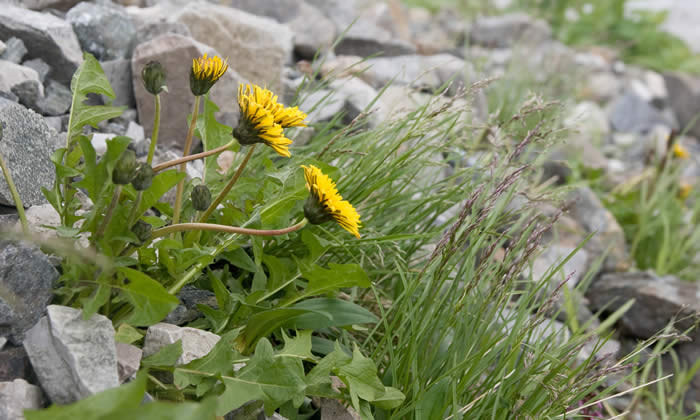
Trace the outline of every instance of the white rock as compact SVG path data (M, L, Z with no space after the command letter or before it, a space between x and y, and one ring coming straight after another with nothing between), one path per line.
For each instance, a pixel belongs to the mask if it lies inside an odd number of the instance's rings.
M36 410L42 408L43 398L42 392L40 388L30 384L23 379L16 379L11 382L0 382L0 419L7 420L24 420L23 410Z
M43 85L40 80L39 75L34 69L17 64L4 60L0 60L0 91L5 92L11 92L12 87L28 81L35 82L39 90L39 95L43 97L44 93Z
M119 342L116 342L116 351L118 367L119 382L122 383L134 378L139 368L142 357L142 350L136 346Z
M194 328L186 327L180 327L172 324L162 323L158 323L148 328L144 343L143 352L143 356L147 357L158 352L162 348L175 342L181 340L183 352L175 364L180 365L186 364L194 360L203 357L211 351L220 338L219 336L210 332Z

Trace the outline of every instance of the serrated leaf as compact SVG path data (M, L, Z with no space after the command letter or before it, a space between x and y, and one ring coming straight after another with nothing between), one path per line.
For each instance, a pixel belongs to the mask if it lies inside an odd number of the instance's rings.
M163 347L157 352L141 360L141 365L145 367L171 367L175 365L177 360L179 359L183 352L182 343L181 339L173 343Z
M143 192L141 202L139 206L138 215L142 215L159 201L163 195L176 185L179 181L185 177L185 174L175 170L169 170L159 173L154 177L151 186Z
M126 344L132 344L142 339L145 336L142 332L130 325L123 322L117 329L115 336L115 341L120 342Z
M378 318L372 313L366 309L358 305L348 301L334 298L316 298L306 300L296 304L290 308L307 310L310 312L299 316L285 324L286 327L300 329L318 330L324 328L349 326L355 324L374 323L378 322Z
M377 375L377 370L376 366L372 360L362 355L356 345L353 351L352 361L336 369L337 375L348 387L354 408L359 411L359 398L372 402L382 397L385 392L385 387L379 379Z
M311 265L300 264L299 267L303 277L309 281L307 288L302 292L300 296L294 297L295 301L307 297L336 291L342 288L353 287L368 287L372 284L363 269L358 264L341 264L329 263L329 270L315 264Z
M215 375L232 375L233 371L233 362L242 356L233 348L233 343L239 332L238 330L232 330L222 336L211 351L203 357L192 361L186 365L176 368L174 372L174 382L178 387L183 388L190 385L196 385L209 378L200 374L196 374L191 372L200 372Z
M130 281L125 286L120 287L124 295L134 307L133 312L125 322L135 326L150 326L160 321L173 309L179 304L179 300L174 296L166 291L162 285L146 275L136 270L125 267L122 267L117 270Z
M304 359L316 359L311 352L312 347L312 343L311 339L313 331L307 330L305 331L297 331L297 335L294 337L289 337L283 332L284 346L280 353L277 354L278 357L294 357L301 360Z
M241 353L246 354L248 349L257 343L259 339L266 336L292 319L309 311L301 309L277 308L257 313L248 320L245 328L240 336L235 340L235 348Z

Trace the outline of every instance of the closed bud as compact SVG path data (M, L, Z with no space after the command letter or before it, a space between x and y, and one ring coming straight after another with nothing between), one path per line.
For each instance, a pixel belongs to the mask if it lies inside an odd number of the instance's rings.
M125 185L130 183L134 177L136 168L138 163L136 159L136 155L134 151L126 149L117 162L112 173L112 183L119 185Z
M139 162L135 170L135 175L132 181L131 180L132 185L136 191L143 191L149 188L151 185L155 174L152 168L148 163L144 162Z
M198 211L203 211L207 209L210 205L212 200L211 197L211 193L207 186L203 184L201 184L194 187L191 194L191 198L193 205L194 209Z
M137 245L142 245L146 243L150 239L152 235L152 227L149 223L139 220L132 226L131 230L139 240L139 244Z
M166 72L160 63L156 61L152 61L145 65L142 71L142 77L144 85L147 91L154 95L158 95L162 90L167 92L166 79Z

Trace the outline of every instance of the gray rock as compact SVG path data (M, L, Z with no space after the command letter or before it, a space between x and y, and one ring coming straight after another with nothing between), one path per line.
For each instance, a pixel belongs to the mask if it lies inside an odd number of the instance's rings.
M383 57L389 57L416 54L416 49L414 45L406 41L394 37L392 33L370 21L359 17L344 34L341 40L335 47L336 54L343 55L355 55L363 57L374 55L379 55Z
M47 307L47 316L42 318L27 334L24 344L40 383L52 402L58 404L68 404L102 391L119 385L116 350L114 338L115 333L110 320L96 313L88 320L83 319L82 311L73 308L51 305Z
M345 97L344 112L345 110L344 123L349 123L364 111L371 111L370 106L377 98L378 92L372 87L360 79L354 78L339 79L332 81L330 85L331 89L338 95ZM372 114L369 115L369 126L372 128L376 127L383 119L380 110L375 106ZM379 103L378 100L375 105Z
M585 85L584 94L592 100L598 103L602 103L607 102L621 93L623 89L624 84L620 77L611 72L606 71L604 72L596 72L591 74L587 77L587 81Z
M81 0L21 0L21 4L25 7L29 9L35 10L54 9L62 11L66 11Z
M321 420L360 420L361 418L357 412L352 407L347 407L338 400L330 398L320 398L319 403L320 408Z
M43 96L44 93L43 86L36 71L30 68L23 66L4 60L0 60L0 91L11 93L17 97L17 94L12 91L16 87L23 95L28 85L35 85L37 94Z
M304 1L294 0L273 0L263 2L255 0L232 0L231 7L253 14L272 18L281 23L287 24L294 34L294 50L301 58L312 58L317 51L327 49L334 42L336 35L336 28L333 22L317 9Z
M557 266L566 258L576 250L576 246L565 245L553 243L545 245L545 250L533 260L531 269L526 270L526 276L532 276L533 281L538 282L546 276L550 274L552 268ZM548 291L553 291L557 286L568 278L567 285L572 290L578 283L588 272L592 262L586 250L580 249L565 263L561 269L551 275Z
M360 11L356 0L306 0L307 3L317 8L335 24L339 32L341 32L347 29L357 17L360 13Z
M43 404L43 395L40 388L27 382L23 379L16 379L11 382L0 382L0 418L4 420L24 420L23 410L36 410L42 408Z
M33 371L27 354L22 346L14 346L6 344L0 351L0 382L11 381L19 378L32 380L35 379Z
M682 281L672 276L661 277L652 272L642 272L612 273L603 275L592 284L586 294L592 310L597 311L605 307L605 311L612 312L619 308L631 299L635 299L635 303L622 317L618 322L621 332L636 337L646 339L663 330L672 319L677 319L676 329L683 331L700 318L700 290L696 284Z
M178 294L178 298L181 302L164 320L163 322L178 325L182 325L192 321L202 316L201 312L196 306L202 304L213 308L218 309L218 305L214 293L191 286L185 286Z
M5 51L7 47L5 43L4 42L0 40L0 55L2 55Z
M0 151L8 166L21 199L25 206L32 206L42 204L47 202L41 191L41 186L51 188L55 177L55 173L50 157L54 150L52 137L56 134L50 130L41 116L19 105L14 104L0 109L0 123L3 127L2 141L0 143ZM3 177L0 181L0 204L14 205L8 186Z
M133 121L129 121L127 129L125 135L133 140L132 143L141 143L145 141L145 133L143 127L137 123Z
M7 6L0 9L0 39L8 39L11 35L21 39L29 50L28 55L29 59L41 58L52 66L50 77L62 83L69 84L73 74L82 61L82 53L77 39L70 24L63 20L50 14L45 14L11 6Z
M552 39L552 32L547 23L523 13L515 13L506 15L482 17L477 19L472 26L470 33L470 41L474 44L492 48L508 48L520 43L535 45Z
M0 60L1 59L12 62L16 64L21 63L23 58L28 51L24 43L21 39L15 37L11 37L5 41L6 49L0 56Z
M66 20L70 22L83 49L94 55L98 60L103 61L128 58L130 55L135 28L130 17L121 6L103 3L97 4L85 2L80 2L66 14Z
M11 87L12 93L16 95L20 104L24 105L26 107L37 110L36 105L38 101L43 95L43 87L38 80L26 80Z
M134 96L133 81L131 70L131 60L125 59L121 59L102 62L101 65L103 70L116 96L114 100L103 95L102 98L103 103L110 103L114 106L127 106L130 108L135 108L136 104ZM138 78L140 79L140 74Z
M207 53L211 55L220 55L210 47L179 35L167 34L137 46L134 51L132 62L132 77L135 97L138 110L138 119L148 134L152 131L154 110L154 97L145 90L140 76L142 68L150 61L159 61L166 70L169 91L163 95L159 141L159 145L182 147L182 136L187 130L187 116L191 113L194 101L189 84L190 65L192 58ZM210 91L211 99L221 107L216 119L225 124L232 125L237 121L239 110L235 100L239 84L245 80L230 68ZM183 65L187 61L187 66Z
M700 121L696 121L691 125L697 115L700 111L700 78L680 73L665 73L664 77L669 96L669 104L678 119L679 126L684 128L689 127L688 134L697 138L700 138Z
M39 99L36 104L37 109L44 115L55 116L66 114L70 109L72 101L72 92L64 85L53 80L50 80L46 88L45 95L44 97Z
M267 87L273 91L280 91L284 64L290 61L293 48L293 36L289 28L270 19L249 14L239 10L207 3L193 2L171 16L174 21L184 23L197 41L208 44L225 57L229 57L230 68L252 83Z
M134 345L116 342L117 367L118 367L119 382L124 383L134 378L139 369L143 351Z
M43 314L45 308L51 299L53 284L58 280L59 274L51 264L47 256L38 249L23 243L4 241L0 243L0 335L8 336L13 343L20 344L26 331L34 325Z
M299 104L299 108L304 110L308 115L308 121L313 122L328 122L344 109L346 100L346 95L340 94L328 89L319 89L301 97Z
M210 332L194 328L182 327L166 323L158 323L148 328L144 343L143 352L143 357L147 357L158 352L162 348L179 340L181 340L183 350L182 354L175 364L179 365L186 364L194 360L202 357L209 353L220 338L219 336Z
M34 69L37 73L41 82L44 83L46 76L51 72L51 68L46 62L39 58L29 60L25 61L22 65L29 68Z
M649 131L656 125L661 125L674 128L674 124L652 105L634 93L629 92L613 100L609 107L608 112L612 128L619 132L627 132L640 133Z
M192 38L192 35L188 27L182 23L168 21L156 18L151 18L151 19L139 22L137 20L138 27L134 38L136 44L147 42L162 35L169 34L175 34L190 38ZM136 20L139 15L134 16L134 12L130 11L131 16Z

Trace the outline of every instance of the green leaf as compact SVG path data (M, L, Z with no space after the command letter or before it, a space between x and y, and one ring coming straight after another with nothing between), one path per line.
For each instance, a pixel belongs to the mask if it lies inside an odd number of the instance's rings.
M341 264L329 263L329 270L314 264L310 266L302 264L299 267L303 277L309 281L307 288L302 293L299 297L293 298L296 300L311 296L337 291L342 288L358 286L359 287L369 287L371 284L369 279L363 269L358 264Z
M217 403L216 398L208 398L199 403L191 402L174 402L158 401L146 404L126 412L116 413L103 420L120 420L127 418L130 420L192 420L199 419L206 420L215 418Z
M182 340L180 339L173 343L165 346L156 353L145 358L141 361L141 365L147 367L171 367L175 365L177 361L183 353Z
M261 339L256 346L255 353L246 366L241 369L235 377L222 376L226 389L219 399L218 415L223 415L249 401L256 400L263 400L266 415L271 415L274 410L289 400L297 407L304 401L306 385L303 367L300 361L283 357L274 357L273 347L267 339Z
M332 327L340 327L349 326L355 324L374 323L378 322L378 318L368 310L358 305L351 302L335 298L317 298L306 300L296 304L290 308L295 309L302 309L310 311L284 324L288 328L317 330Z
M185 177L185 174L175 170L168 170L163 172L158 173L153 179L152 185L148 189L143 192L141 203L139 207L139 215L143 214L160 200L163 195L176 185L179 181Z
M200 374L196 374L191 372L201 372L214 375L232 375L234 360L238 359L242 356L233 348L234 340L239 335L239 330L232 330L222 336L211 351L203 357L192 361L186 365L176 368L174 374L174 382L178 387L183 388L190 385L197 385L208 378Z
M253 273L258 271L258 267L250 256L246 253L244 249L240 248L233 249L234 250L222 253L222 257L235 266L245 270Z
M142 339L144 335L142 332L128 324L122 323L117 329L115 336L115 340L122 343L127 344L132 344Z
M163 286L148 276L136 270L124 267L117 270L128 279L128 284L122 287L122 291L125 296L134 307L134 311L131 315L125 322L137 326L150 326L160 321L173 309L179 304L179 300L174 296L167 292Z
M116 413L122 410L141 408L141 401L145 393L147 376L144 370L137 375L135 380L125 385L107 390L89 397L73 404L61 406L55 405L41 411L24 411L25 420L73 420L77 419L86 420L102 420L106 415Z
M101 283L94 292L91 297L84 299L82 309L83 307L83 318L88 319L100 309L109 300L111 293L111 288L108 284ZM102 281L106 280L102 274L100 277Z
M93 202L97 203L103 193L111 183L111 174L114 167L131 141L130 137L121 136L117 136L106 141L107 146L107 150L98 163L96 153L89 139L84 136L79 136L78 140L85 160L84 178L75 185L86 190Z
M337 369L337 375L348 386L352 402L355 409L359 411L359 398L372 402L380 399L385 393L385 387L378 378L376 366L372 360L363 356L357 346L355 346L351 362Z
M315 358L311 352L312 346L312 331L309 330L305 331L298 331L296 337L289 337L283 332L283 339L285 343L283 349L276 356L293 357L300 359L307 359L311 360Z
M278 308L257 313L250 318L247 323L245 328L240 336L236 339L235 348L242 353L246 354L248 349L252 348L259 339L266 336L292 319L308 312L307 310L300 309Z
M443 378L443 379L431 385L428 389L418 400L415 411L416 415L416 420L429 420L442 417L444 413L444 408L448 395L450 382L448 378Z
M392 387L385 387L384 394L375 400L371 401L372 404L382 409L386 410L390 410L398 407L402 404L405 399L405 395L397 389Z

